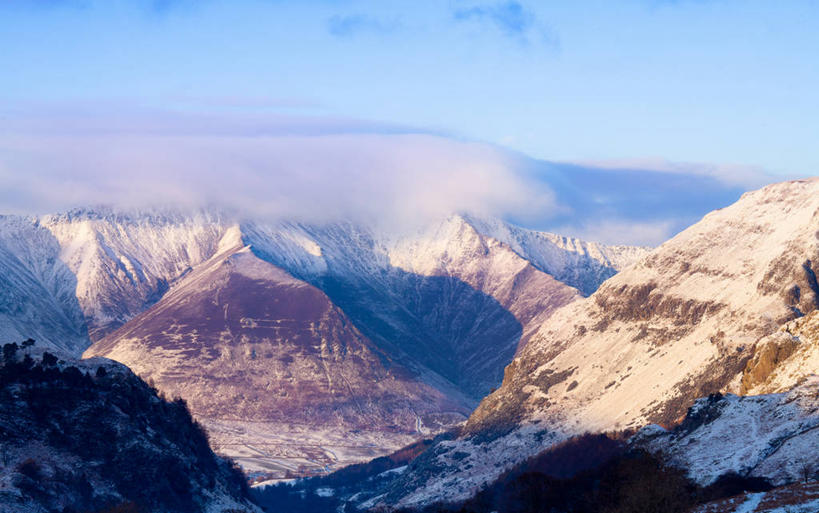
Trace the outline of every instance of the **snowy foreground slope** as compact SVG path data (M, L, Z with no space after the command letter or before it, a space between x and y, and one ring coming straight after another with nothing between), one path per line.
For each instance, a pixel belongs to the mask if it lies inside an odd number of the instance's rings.
M464 419L482 397L501 382L502 369L555 310L581 297L647 250L640 248L606 246L522 229L497 220L455 216L398 234L342 222L318 226L292 222L241 222L225 214L202 211L186 214L171 211L123 212L99 208L37 218L0 217L0 277L7 286L0 289L0 332L9 340L35 339L41 344L78 354L95 341L87 355L106 355L129 365L169 394L182 394L213 433L215 445L255 471L283 474L367 459ZM288 302L304 306L295 313L281 307ZM285 413L297 417L285 425ZM256 302L245 301L244 289ZM364 386L370 377L377 386Z
M458 439L440 443L430 456L409 469L368 505L416 506L439 500L462 500L510 466L567 437L582 433L638 428L653 422L668 424L682 417L694 399L719 390L742 392L758 389L764 383L789 388L816 369L792 360L779 370L775 340L785 336L778 329L818 308L819 294L814 267L819 260L819 179L776 184L745 195L735 205L712 213L602 285L591 297L568 305L550 317L506 369L502 387L482 401ZM793 345L811 355L810 345Z
M764 477L776 486L804 479L803 472L806 468L810 478L819 469L815 469L815 448L819 446L819 377L812 376L787 393L750 396L738 396L731 394L700 399L695 402L683 423L672 431L666 431L656 425L642 429L636 437L636 445L661 454L673 465L686 469L692 479L703 485L712 484L719 476L732 472L749 477Z
M747 478L763 478L778 487L766 492L749 493L703 505L695 510L699 513L813 513L819 510L819 488L815 480L819 473L814 452L819 443L819 376L814 375L803 379L788 392L754 396L714 395L696 401L681 424L668 432L655 424L643 429L631 440L634 445L659 455L670 464L686 470L689 477L701 485L710 485L721 476L734 474ZM808 343L815 346L819 341L815 338Z

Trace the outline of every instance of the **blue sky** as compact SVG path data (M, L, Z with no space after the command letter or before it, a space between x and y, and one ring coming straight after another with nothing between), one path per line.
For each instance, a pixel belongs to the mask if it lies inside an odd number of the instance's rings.
M425 134L486 144L534 159L620 169L644 168L718 174L733 187L757 185L741 176L765 174L783 178L816 174L819 164L819 30L819 3L812 1L648 0L583 2L463 1L365 2L341 0L291 1L279 0L0 0L0 133L27 132L33 138L55 131L149 131L174 119L180 131L202 128L201 117L216 131L231 127L243 133L328 133ZM22 151L5 140L7 174L10 151Z

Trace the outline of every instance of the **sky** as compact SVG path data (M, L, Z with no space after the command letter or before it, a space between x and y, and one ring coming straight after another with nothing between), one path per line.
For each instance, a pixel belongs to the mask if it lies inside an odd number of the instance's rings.
M269 214L279 211L322 212L328 217L355 214L376 217L393 205L403 217L419 211L433 216L447 209L481 209L539 228L559 229L615 242L658 243L708 211L731 202L743 191L771 181L815 174L819 166L819 30L818 1L647 0L554 2L499 1L203 0L0 0L0 207L9 213L63 208L79 202L108 201L127 203L150 197L182 202L209 201L220 195L232 197L229 202ZM636 212L634 198L659 198ZM243 177L243 187L225 177L227 168Z

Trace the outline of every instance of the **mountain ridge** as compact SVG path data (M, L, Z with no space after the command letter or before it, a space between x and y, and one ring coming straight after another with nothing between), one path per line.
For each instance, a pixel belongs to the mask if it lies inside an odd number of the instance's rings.
M570 304L555 313L506 368L502 387L484 399L468 421L461 438L439 444L436 455L423 465L446 470L438 475L422 467L405 473L390 486L384 499L397 507L422 505L437 500L460 500L516 462L576 434L634 429L651 422L672 423L683 416L692 400L722 390L739 391L742 377L764 339L777 331L781 325L814 310L811 264L819 258L819 179L778 183L744 195L736 204L711 213L604 284L591 297Z
M156 382L169 393L187 397L199 419L214 433L214 442L244 463L263 473L271 468L284 473L367 459L462 420L482 396L500 383L502 368L522 348L538 326L556 310L582 296L574 287L555 279L543 269L586 278L584 283L597 283L615 272L613 268L643 249L614 248L512 227L503 222L455 215L399 235L344 221L323 226L286 222L237 221L234 215L200 210L189 214L159 210L127 212L110 209L78 209L64 214L31 218L2 219L7 224L19 225L15 236L0 239L0 249L8 246L25 255L28 233L35 231L50 242L31 251L31 257L17 265L31 277L27 283L43 282L50 288L29 300L48 298L52 289L71 299L65 310L75 317L73 324L59 317L40 333L54 332L52 325L68 325L76 333L72 351L82 348L84 335L97 345L92 353L110 355L133 366L144 378L157 377L162 362L193 379L188 388L165 379ZM261 411L225 417L207 409L200 399L208 396L208 377L165 353L137 350L130 331L149 341L164 333L184 338L167 314L171 305L185 300L177 295L182 288L206 312L209 299L195 292L210 289L206 279L194 288L191 281L222 252L239 250L258 267L264 262L305 286L315 287L317 305L328 300L352 328L346 332L350 342L367 339L385 373L400 368L405 390L398 392L417 412L396 423L383 416L359 437L360 421L349 423L342 429L329 421L323 426L310 422L290 430ZM186 321L191 332L228 352L251 326L219 326L212 320ZM304 452L284 457L258 458L241 446L244 440L257 448L271 440L279 448L289 439L299 439ZM35 302L29 310L40 317L54 306ZM280 382L279 377L258 382L264 390ZM358 440L356 447L328 448L346 446L345 436ZM296 356L293 365L313 361ZM124 345L117 350L114 337L120 337ZM313 329L305 325L303 334L309 338ZM41 343L50 339L34 333ZM150 320L155 313L166 321ZM329 395L329 404L341 404ZM232 379L242 381L233 370Z

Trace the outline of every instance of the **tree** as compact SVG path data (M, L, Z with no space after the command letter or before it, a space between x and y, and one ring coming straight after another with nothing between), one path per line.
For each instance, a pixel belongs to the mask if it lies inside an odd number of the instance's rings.
M31 338L29 338L22 342L22 347L23 349L27 349L31 347L35 344L35 340Z
M814 466L809 460L803 459L798 466L798 471L804 482L804 483L808 483L815 473Z
M42 358L42 362L43 366L47 366L48 367L56 365L58 360L57 357L50 353L46 351L45 353L44 351Z
M8 343L3 346L3 355L4 361L9 363L14 362L16 358L16 354L19 348L19 346L15 343Z

